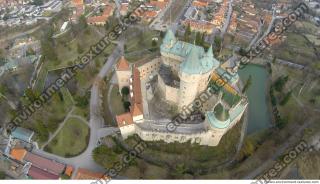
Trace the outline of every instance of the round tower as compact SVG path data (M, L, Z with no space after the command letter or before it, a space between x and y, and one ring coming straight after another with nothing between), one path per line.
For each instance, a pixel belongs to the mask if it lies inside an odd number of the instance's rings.
M192 47L191 51L187 58L186 59L181 65L180 71L179 73L180 81L179 102L178 106L180 111L184 106L187 106L191 104L197 96L198 92L199 80L200 82L202 71L202 67L200 61L199 51L195 48L197 47Z

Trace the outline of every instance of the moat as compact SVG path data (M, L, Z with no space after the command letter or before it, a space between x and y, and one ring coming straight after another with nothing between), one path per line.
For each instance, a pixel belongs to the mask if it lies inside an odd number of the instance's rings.
M239 70L239 74L242 81L245 82L251 74L252 78L252 85L248 88L247 94L249 101L249 112L247 134L251 134L268 128L271 126L271 122L270 113L268 108L267 97L267 87L268 75L267 71L264 67L256 65L247 65L243 70Z

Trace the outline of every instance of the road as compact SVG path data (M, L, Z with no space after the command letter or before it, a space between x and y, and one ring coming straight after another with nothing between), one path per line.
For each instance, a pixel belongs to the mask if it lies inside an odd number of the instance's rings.
M166 26L164 29L164 25L162 23L162 19L167 10L169 9L172 4L173 0L170 0L168 4L165 8L166 9L162 10L152 22L149 26L152 30L153 29L157 30L162 31L166 30Z
M192 0L188 0L184 5L184 6L179 13L179 14L175 20L169 25L163 23L163 15L164 17L165 13L169 13L166 11L170 11L170 9L174 1L175 0L170 0L169 3L165 9L159 13L159 14L153 21L149 26L152 29L162 31L166 31L169 26L174 32L178 29L179 22L181 19L183 15L183 14L190 5L192 2Z
M85 151L76 157L68 158L61 157L44 151L39 149L34 149L33 152L37 154L41 155L47 158L52 159L65 164L72 165L75 169L74 175L78 168L85 168L94 171L98 171L102 172L106 170L100 166L101 165L96 164L92 157L92 153L93 149L97 146L100 139L106 136L111 135L117 132L118 128L111 127L103 128L104 124L104 120L100 113L102 113L101 108L102 101L101 100L102 95L100 88L100 82L112 68L112 67L117 61L123 51L123 41L119 41L119 45L116 47L107 60L105 64L99 73L93 85L91 90L90 105L90 118L89 122L90 132L90 137L88 145Z
M260 20L259 25L258 31L256 35L251 41L249 45L246 50L249 50L253 45L257 43L258 38L261 36L262 30L264 24L263 24Z
M227 30L229 26L229 25L232 15L233 7L232 9L233 1L234 0L230 0L229 3L227 18L223 27L221 31L221 34L220 35L222 39Z
M261 42L262 40L263 39L268 36L268 35L271 31L273 27L274 23L278 18L276 15L276 9L274 9L273 12L272 20L271 21L266 32L264 34L257 42L253 43L253 44Z

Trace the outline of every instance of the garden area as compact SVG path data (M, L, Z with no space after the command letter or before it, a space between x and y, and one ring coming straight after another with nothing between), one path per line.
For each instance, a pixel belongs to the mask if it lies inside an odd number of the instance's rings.
M81 122L81 120L74 118L69 118L63 127L55 138L45 147L45 151L64 157L73 157L78 155L82 153L86 148L89 140L90 134L90 130L88 126L85 122Z

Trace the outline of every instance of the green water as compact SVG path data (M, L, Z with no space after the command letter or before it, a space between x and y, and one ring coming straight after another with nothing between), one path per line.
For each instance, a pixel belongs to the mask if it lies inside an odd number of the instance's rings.
M267 104L266 96L268 75L267 71L264 67L255 65L248 65L239 71L240 77L244 85L250 74L252 77L252 83L247 92L246 93L248 97L249 101L249 114L248 123L247 134L255 133L261 130L269 128L271 125L271 120L270 115Z

